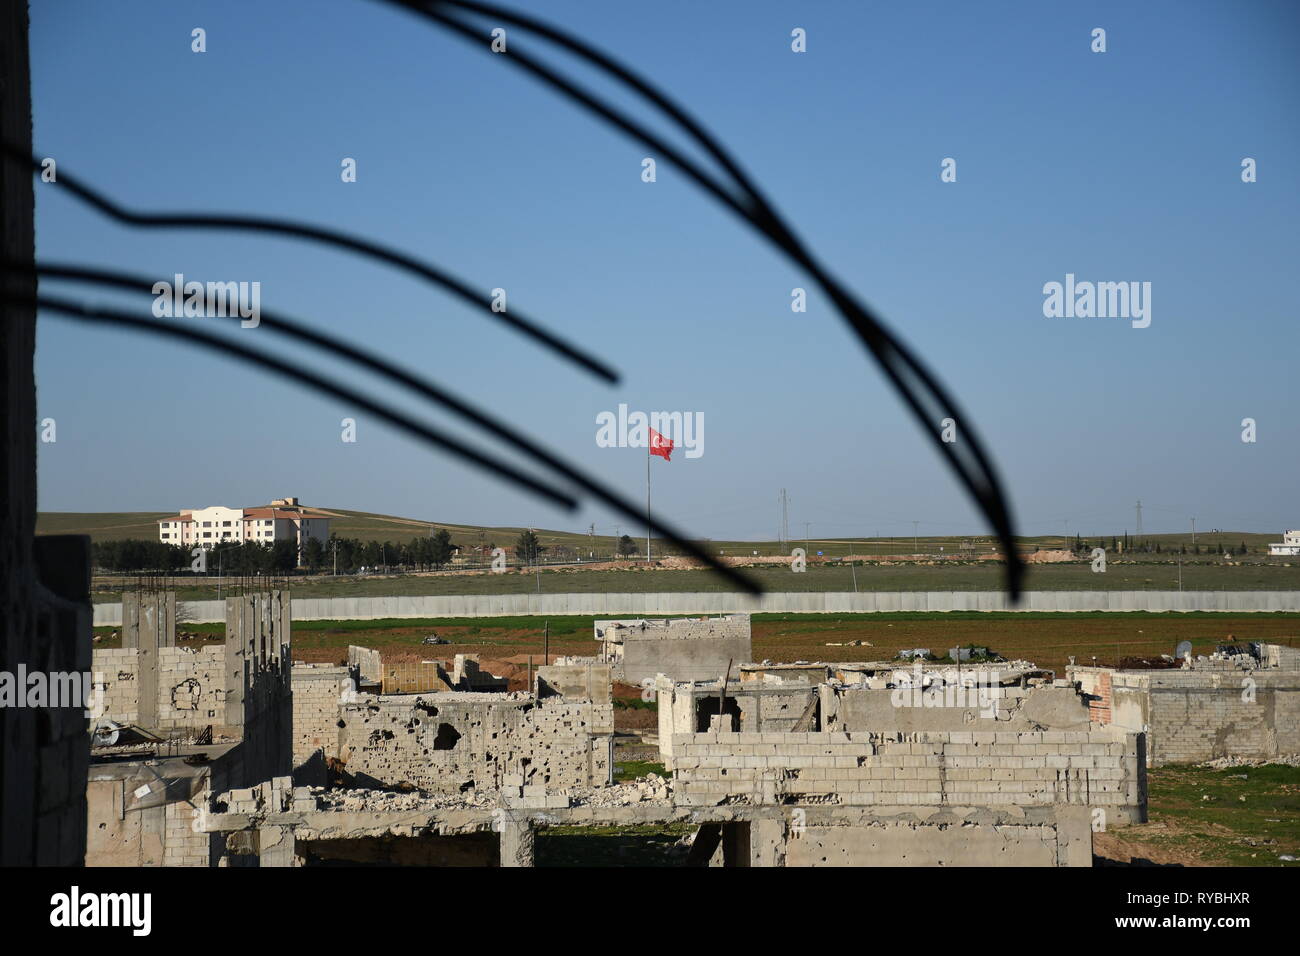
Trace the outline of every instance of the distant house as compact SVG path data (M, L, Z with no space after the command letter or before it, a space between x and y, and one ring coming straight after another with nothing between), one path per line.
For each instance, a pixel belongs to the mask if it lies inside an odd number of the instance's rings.
M489 544L480 546L460 546L453 549L452 565L471 565L489 564L494 560L494 551L499 550L503 552L507 564L513 563L515 559L515 548L511 546L500 546L495 548Z
M164 543L209 549L220 543L239 543L247 541L270 545L278 541L293 541L300 558L309 539L316 539L323 545L328 541L330 516L302 507L297 497L275 499L269 505L244 508L217 506L181 512L176 516L159 520L159 539Z
M1269 555L1274 556L1293 556L1300 555L1300 530L1288 530L1284 532L1282 542L1269 544Z

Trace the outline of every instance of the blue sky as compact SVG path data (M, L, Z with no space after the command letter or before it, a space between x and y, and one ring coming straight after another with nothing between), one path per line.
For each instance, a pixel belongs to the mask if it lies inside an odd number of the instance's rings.
M1267 532L1300 525L1296 278L1300 82L1300 7L1290 3L655 3L544 2L528 10L582 34L652 78L722 137L814 250L927 360L963 403L1000 466L1022 534L1131 530L1138 498L1146 531L1222 528ZM381 3L123 2L35 2L32 49L36 150L124 203L155 210L246 211L316 222L381 240L442 265L610 359L625 377L617 388L602 384L435 289L380 265L289 239L124 229L38 182L38 256L167 277L262 282L262 303L384 352L498 413L637 500L644 494L644 451L596 447L596 414L619 406L704 413L704 456L655 463L655 509L701 537L774 537L780 487L789 489L792 533L846 535L987 532L960 488L860 345L811 282L663 160L655 183L641 182L641 158L652 154L489 55ZM342 404L193 348L46 319L38 327L38 415L57 420L57 442L39 445L39 506L46 511L127 511L260 503L290 493L309 503L453 522L630 531L629 521L595 506L567 514L420 445ZM1150 281L1153 322L1044 317L1042 285L1070 274L1089 281ZM227 333L320 371L336 366L259 328ZM444 416L378 384L377 393L469 437ZM790 289L810 288L808 312L791 313ZM340 181L341 158L358 159L358 182ZM342 418L358 418L357 443L340 441ZM1242 157L1258 160L1258 182L1241 182ZM192 28L207 30L207 53L190 52ZM944 157L957 159L957 183L939 181ZM790 51L792 28L807 30L807 53ZM1092 28L1107 30L1107 52L1090 52ZM1258 441L1239 440L1244 417L1258 421ZM509 43L544 49L512 30ZM94 302L115 297L67 287Z

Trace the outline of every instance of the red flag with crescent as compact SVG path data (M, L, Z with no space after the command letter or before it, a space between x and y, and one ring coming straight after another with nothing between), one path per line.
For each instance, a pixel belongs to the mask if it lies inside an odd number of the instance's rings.
M655 429L649 428L649 435L650 439L649 446L649 454L663 457L666 461L670 461L670 455L674 448L674 442L664 436Z

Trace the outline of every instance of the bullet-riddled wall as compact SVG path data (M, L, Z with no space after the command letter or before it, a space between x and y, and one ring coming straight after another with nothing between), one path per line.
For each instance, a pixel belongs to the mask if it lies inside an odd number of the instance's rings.
M553 697L540 701L530 696L486 693L447 692L417 695L362 695L354 702L339 703L337 751L323 755L341 757L347 773L368 786L408 785L433 793L461 793L471 789L543 788L549 790L606 785L612 776L613 704Z

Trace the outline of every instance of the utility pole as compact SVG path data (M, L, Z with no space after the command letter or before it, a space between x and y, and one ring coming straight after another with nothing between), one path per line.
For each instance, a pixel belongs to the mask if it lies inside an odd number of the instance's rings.
M782 508L782 513L779 537L780 550L784 552L788 545L788 496L786 488L781 488L779 498Z
M1141 504L1139 499L1136 504L1136 520L1135 537L1140 537L1142 533Z
M914 554L919 553L918 532L919 521L913 521L914 529Z
M809 528L810 530L810 522L805 522L805 557L811 553L809 537L810 537Z
M1192 542L1195 548L1196 543L1195 518L1192 516L1191 520Z

